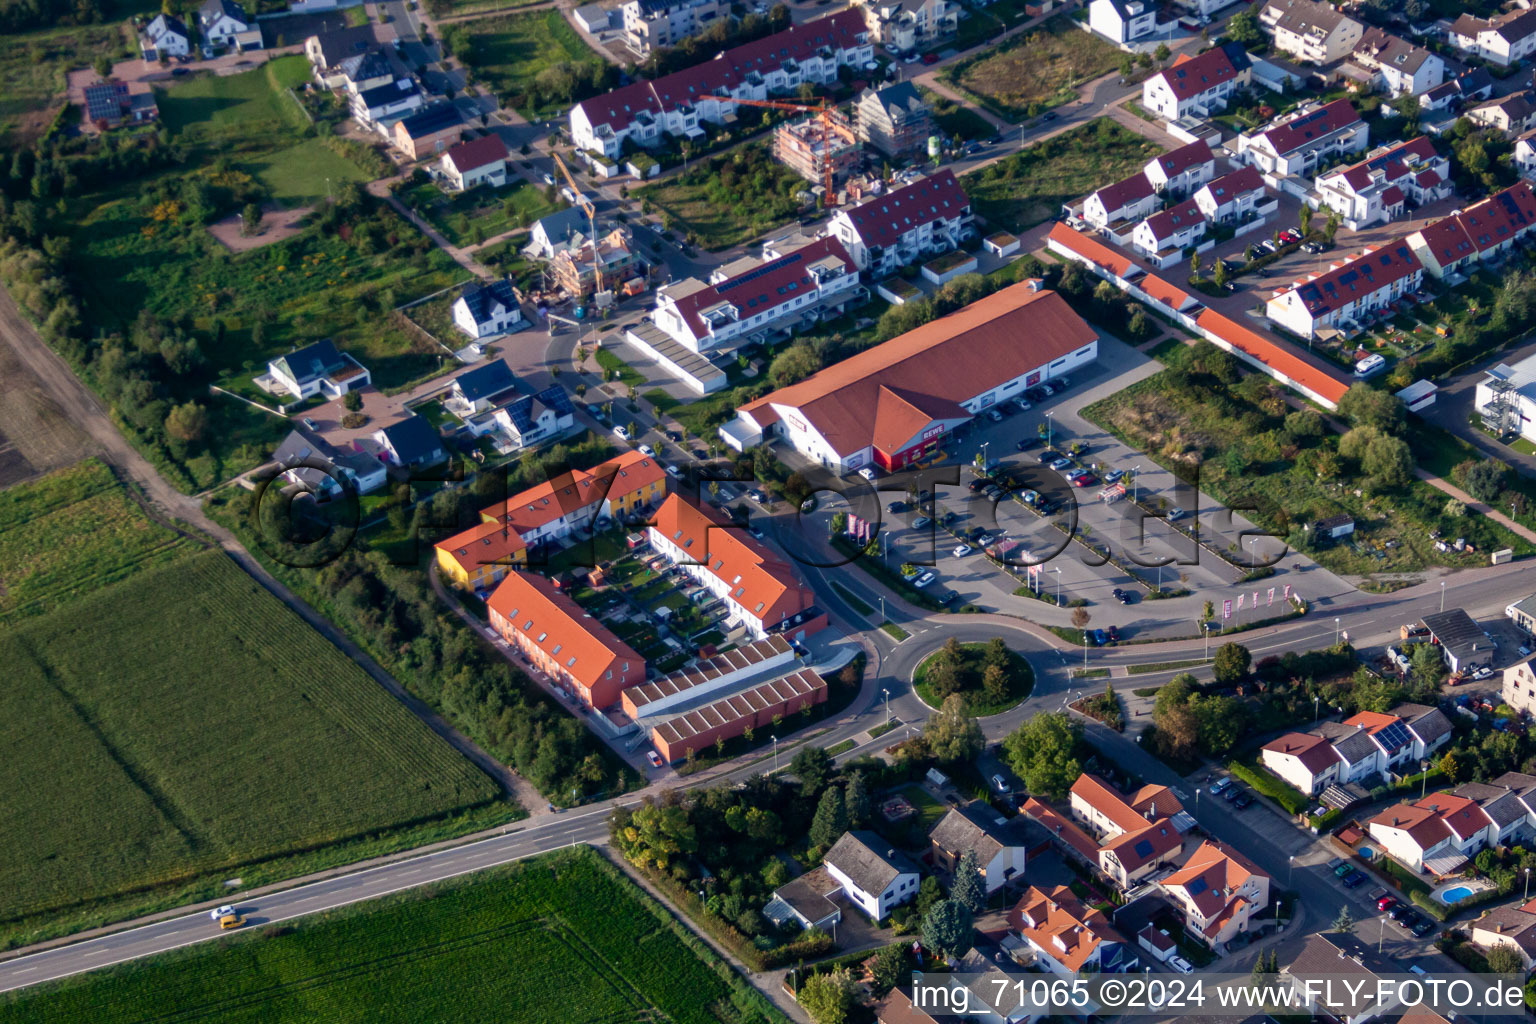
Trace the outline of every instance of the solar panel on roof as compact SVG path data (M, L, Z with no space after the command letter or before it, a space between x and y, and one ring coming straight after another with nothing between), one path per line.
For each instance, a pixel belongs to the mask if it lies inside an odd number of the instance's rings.
M1134 844L1133 849L1138 856L1145 857L1150 856L1153 850L1152 845L1149 841L1143 839Z
M1381 744L1389 749L1395 749L1410 742L1410 736L1405 724L1398 720L1378 733L1378 740Z
M759 278L768 273L799 262L803 256L797 252L788 255L778 260L755 269L739 277L716 286L717 293L723 293Z
M1194 879L1189 882L1186 888L1191 895L1198 895L1207 890L1207 884L1203 876Z

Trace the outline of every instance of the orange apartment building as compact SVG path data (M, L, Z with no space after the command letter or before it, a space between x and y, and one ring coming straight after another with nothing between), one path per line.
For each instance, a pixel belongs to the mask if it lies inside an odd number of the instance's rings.
M502 581L488 601L491 625L541 672L573 693L589 708L600 709L617 703L623 690L645 680L646 664L641 657L546 578L532 573L513 572Z

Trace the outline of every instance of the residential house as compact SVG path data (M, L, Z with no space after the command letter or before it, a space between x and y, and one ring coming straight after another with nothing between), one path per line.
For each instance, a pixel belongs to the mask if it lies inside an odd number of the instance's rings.
M497 134L491 133L477 139L452 146L444 153L440 166L442 178L452 191L461 192L485 185L495 188L506 184L506 163L509 153L505 144Z
M391 125L421 109L426 101L426 94L414 78L402 77L381 85L351 94L349 101L353 120L365 128L371 128L387 136Z
M1363 250L1359 255L1334 263L1325 272L1309 276L1291 287L1276 293L1266 304L1265 314L1271 321L1304 338L1311 339L1323 328L1348 329L1362 320L1364 315L1378 311L1413 294L1422 284L1423 266L1406 239Z
M319 395L331 400L371 384L371 373L349 354L339 351L329 339L316 342L269 361L267 371L270 382L276 385L275 392L298 400Z
M416 413L382 428L371 435L377 457L386 464L410 470L433 466L445 460L447 456L437 430L428 420Z
M1183 836L1170 818L1163 817L1156 820L1140 829L1122 834L1103 843L1099 849L1097 862L1099 869L1123 890L1128 890L1162 866L1172 862L1182 850Z
M796 384L774 391L739 408L736 419L721 427L721 439L737 450L780 438L803 456L839 474L875 465L890 471L933 456L950 432L965 425L984 410L1021 394L1025 389L1083 366L1097 358L1097 334L1054 292L1038 288L1038 282L1024 281L1000 290L957 311L837 363Z
M910 82L901 82L878 89L867 89L860 97L855 110L855 131L861 141L893 159L910 159L926 155L928 138L934 134L934 122L930 108Z
M686 38L701 33L721 18L730 18L729 5L717 0L629 0L620 7L624 42L638 58L645 61L655 49L675 47Z
M1372 25L1366 29L1350 54L1349 63L1366 74L1369 82L1393 98L1407 95L1418 96L1443 83L1445 70L1444 62L1440 55Z
M1474 799L1452 793L1435 793L1414 802L1395 805L1379 813L1368 822L1369 834L1378 848L1412 871L1437 877L1452 874L1488 845L1494 823Z
M1465 55L1478 58L1503 67L1508 67L1530 56L1536 49L1536 10L1517 7L1488 19L1464 13L1453 22L1447 34L1448 43Z
M305 53L311 64L317 81L326 88L341 88L346 76L364 56L375 51L381 46L398 45L398 38L390 26L371 24L328 31L307 37L305 41Z
M614 291L621 283L646 273L645 265L636 251L629 246L628 229L617 227L595 240L587 240L579 246L572 246L556 253L550 263L551 275L556 286L572 297L587 297L596 290L600 277L603 291Z
M233 47L239 51L262 48L262 36L260 27L254 19L248 16L242 5L236 0L205 0L197 14L201 38L204 46Z
M550 260L559 252L584 243L589 229L589 222L583 210L575 206L546 216L533 223L530 232L530 242L523 252L537 259Z
M1347 784L1393 772L1404 774L1432 756L1449 742L1452 729L1449 719L1438 708L1406 703L1393 708L1390 713L1361 712L1339 723L1322 723L1306 733L1289 733L1270 742L1261 750L1261 761L1267 770L1308 796L1319 796L1330 784Z
M1239 935L1247 934L1269 902L1271 879L1239 852L1207 839L1182 866L1157 884L1180 911L1188 934L1199 936L1213 951L1225 952Z
M1494 80L1486 68L1478 67L1463 72L1455 78L1433 87L1418 95L1422 115L1431 115L1437 112L1447 112L1460 109L1467 104L1490 98L1493 90Z
M1066 886L1057 886L1046 891L1032 885L1008 913L1008 928L1026 944L1038 962L1053 974L1075 977L1091 974L1129 973L1139 969L1139 958L1135 950L1114 927L1105 912L1087 906Z
M570 432L575 425L575 410L568 393L562 386L555 384L534 395L520 395L499 406L488 418L492 425L485 432L499 431L505 438L503 450L517 451L531 449ZM478 424L472 420L470 426L474 429Z
M393 85L397 78L408 78L404 73L398 73L394 62L378 47L341 62L335 69L334 77L338 83L338 88L350 98L366 92Z
M689 502L675 494L666 499L648 524L647 535L653 549L723 602L731 613L728 623L732 629L741 624L754 640L780 633L797 641L827 626L826 614L816 609L814 592L799 579L792 565L708 506Z
M1316 797L1337 780L1341 759L1328 739L1320 735L1303 733L1289 733L1265 744L1261 751L1261 760L1267 770L1307 796Z
M824 866L818 866L774 890L773 897L763 909L763 916L777 926L783 926L793 919L804 929L816 928L829 934L842 919L840 902L843 897L842 886Z
M1261 29L1271 36L1275 48L1297 60L1318 65L1330 64L1343 59L1353 51L1364 34L1364 26L1330 4L1316 0L1265 0L1258 15Z
M905 854L895 849L882 837L873 831L857 830L845 833L825 854L822 861L829 874L840 886L846 898L876 922L883 921L894 908L916 897L919 883L919 868Z
M447 149L459 139L464 126L462 117L454 104L445 100L424 106L393 123L390 136L391 144L411 160L424 160Z
M151 86L144 81L126 82L108 80L85 86L83 92L85 120L100 130L106 130L120 125L152 122L158 118L158 109Z
M1197 244L1206 236L1207 222L1198 202L1192 198L1153 214L1137 225L1132 234L1132 247L1150 262L1163 269L1183 259L1186 249Z
M486 508L480 514L483 522L500 524L518 532L526 547L553 546L602 524L605 519L627 520L652 509L666 494L668 478L658 461L637 451L627 451L588 470L570 470Z
M1262 177L1257 169L1251 166L1246 166L1208 182L1196 192L1194 198L1202 214L1208 222L1215 224L1241 224L1270 215L1279 205L1267 192Z
M1095 775L1085 773L1071 786L1069 806L1073 816L1102 838L1096 858L1097 866L1124 888L1171 860L1182 848L1182 834L1193 822L1184 811L1176 795L1166 787L1151 784L1126 797Z
M1518 712L1536 714L1536 675L1530 661L1522 661L1503 670L1501 693L1501 701Z
M909 185L875 197L851 209L840 209L832 216L827 229L828 236L835 238L861 271L867 271L871 280L878 280L923 257L955 249L974 232L971 202L951 170L944 169Z
M1520 176L1528 181L1536 180L1536 131L1527 131L1516 139L1513 155L1514 164Z
M1421 621L1429 629L1432 642L1439 646L1446 665L1453 672L1467 672L1490 666L1497 647L1475 620L1459 607L1425 615Z
M294 429L273 453L272 460L279 468L281 477L324 500L340 496L349 488L357 495L372 493L384 485L387 480L386 467L377 459L368 453L341 451L320 438L311 438Z
M500 335L520 328L525 322L519 301L511 282L505 278L487 282L477 282L467 285L451 308L455 326L472 339L480 340Z
M1528 973L1536 966L1536 900L1517 906L1510 905L1495 908L1479 918L1468 923L1471 941L1486 951L1501 947L1511 949L1520 955L1524 971Z
M483 598L512 570L527 563L527 545L516 530L500 522L482 522L434 545L438 575L452 585L475 593Z
M1159 22L1161 8L1150 0L1091 0L1088 6L1089 26L1094 32L1115 43L1122 46L1155 36L1160 31L1171 31L1175 23L1175 19Z
M1505 616L1528 637L1536 633L1536 594L1512 603L1505 608Z
M1495 129L1507 135L1522 134L1536 124L1536 90L1528 89L1511 93L1473 108L1466 115L1474 124Z
M875 1004L874 1011L877 1024L938 1024L937 1020L924 1009L914 1005L911 994L899 987L893 989L881 1000Z
M190 35L184 23L172 15L160 13L141 30L138 37L141 54L146 61L153 61L188 56L191 51Z
M1166 196L1183 198L1214 178L1215 157L1205 140L1197 140L1153 158L1144 168L1143 173L1156 191Z
M1084 865L1097 867L1099 846L1095 838L1053 808L1034 797L1028 797L1020 807L1020 813L1043 828L1058 849L1065 855Z
M718 270L707 284L692 277L658 288L652 320L656 327L693 353L729 352L764 338L786 336L804 326L838 314L859 292L858 266L835 237L826 237L772 260L762 262L723 278Z
M1187 116L1207 117L1226 108L1232 95L1251 81L1251 63L1241 44L1230 43L1191 57L1183 54L1168 68L1144 81L1142 91L1142 107L1170 121Z
M862 11L870 41L896 53L907 53L929 48L940 39L955 34L961 5L950 0L853 0L853 6Z
M1362 941L1347 933L1330 932L1307 936L1303 950L1281 971L1280 984L1290 984L1297 1005L1344 1024L1362 1024L1378 1018L1395 1021L1403 1015L1395 995L1389 994L1386 1003L1378 1002L1376 995L1389 977L1404 973L1402 964L1378 954L1374 943ZM1394 992L1390 985L1385 991Z
M487 602L490 626L556 685L569 691L588 708L601 709L616 704L623 688L645 678L646 667L643 658L544 576L514 570L505 576Z
M822 185L830 178L834 188L855 172L862 162L862 151L850 119L838 110L828 110L823 114L780 123L774 128L771 152L774 160L815 185Z
M798 91L802 84L825 85L837 81L840 68L861 69L874 55L862 10L845 9L827 17L800 23L786 30L722 52L714 59L653 80L639 80L574 105L569 116L571 138L578 149L618 159L626 139L645 148L661 145L663 134L698 140L705 135L701 123L722 123L737 112L736 98L761 100Z
M1437 278L1452 276L1467 270L1475 262L1485 262L1499 258L1536 227L1536 193L1529 182L1521 181L1480 203L1435 222L1409 235L1407 241L1430 275Z
M1327 209L1337 213L1343 225L1355 232L1371 224L1397 219L1406 211L1449 196L1452 188L1449 161L1436 151L1433 141L1428 136L1420 136L1410 141L1384 145L1358 163L1333 169L1315 178L1315 191L1305 201L1315 209Z
M1257 167L1269 177L1312 176L1324 163L1365 151L1369 142L1368 127L1348 100L1340 99L1321 106L1302 109L1270 127L1237 138L1238 157Z
M968 852L973 854L988 894L998 891L1010 881L1022 879L1027 860L1026 848L1017 840L1004 834L994 811L985 803L974 803L956 808L951 808L928 834L935 864L947 872L953 872L961 857Z
M460 374L453 379L446 397L442 399L443 406L456 417L464 420L492 410L512 396L516 386L516 379L505 360L498 357Z
M1082 215L1085 221L1105 232L1110 239L1121 245L1128 245L1132 233L1140 222L1159 209L1160 197L1145 173L1140 171L1125 179L1092 192L1083 202Z

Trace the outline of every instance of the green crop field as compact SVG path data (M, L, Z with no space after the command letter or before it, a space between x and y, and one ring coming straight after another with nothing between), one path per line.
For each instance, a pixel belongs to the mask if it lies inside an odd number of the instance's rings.
M188 553L189 545L178 535L147 518L119 486L108 467L95 460L88 460L22 487L0 491L0 622L41 613L147 566L172 560Z
M466 809L507 820L496 786L341 653L218 551L194 552L184 543L181 558L144 569L0 633L0 663L7 667L0 697L0 922L0 947L63 919L77 926L120 907L214 895L219 880L238 874L252 880L367 855L387 836L441 831ZM127 562L165 560L164 531L130 529L128 512L114 506L85 482L60 474L6 495L0 523L15 523L35 541L57 544L102 522L105 538L88 537L74 558L39 563L11 545L0 549L0 575L54 580L51 597L84 587L92 556L118 576Z
M668 915L666 911L596 853L585 849L548 855L506 868L354 906L266 933L254 932L0 997L0 1023L86 1021L96 1024L151 1020L217 1020L224 1024L367 1020L373 1024L490 1021L506 1024L615 1024L664 1020L673 1024L780 1024L785 1018Z

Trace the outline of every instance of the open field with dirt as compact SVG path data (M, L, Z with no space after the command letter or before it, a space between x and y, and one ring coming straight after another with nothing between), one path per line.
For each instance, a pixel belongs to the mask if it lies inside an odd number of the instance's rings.
M968 92L1000 116L1016 121L1073 99L1077 86L1117 68L1122 53L1108 42L1080 29L1072 19L1060 15L1008 41L1000 48L952 65L941 72L945 81Z
M73 464L96 447L83 431L68 419L41 387L41 382L26 368L9 348L0 345L0 490L38 475ZM4 607L5 596L0 592L0 607Z
M109 1019L101 1011L110 1006L113 1020L216 1019L227 1024L283 1024L324 1020L367 1020L376 1024L495 1020L504 1024L616 1024L634 1021L667 1021L676 1024L782 1024L785 1018L657 903L598 854L583 847L309 918L299 927L262 930L0 997L0 1023Z

